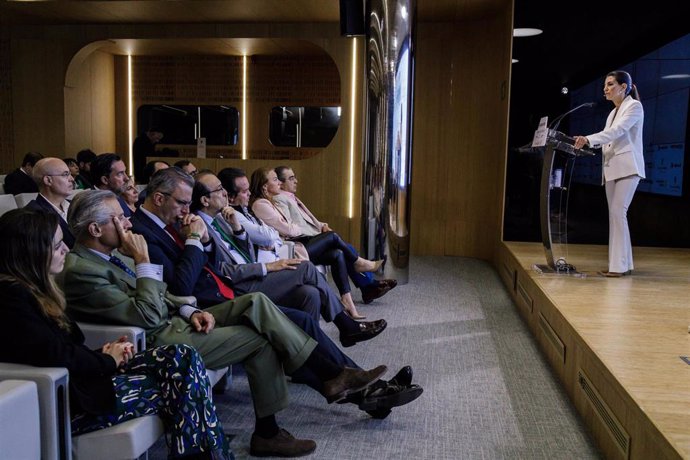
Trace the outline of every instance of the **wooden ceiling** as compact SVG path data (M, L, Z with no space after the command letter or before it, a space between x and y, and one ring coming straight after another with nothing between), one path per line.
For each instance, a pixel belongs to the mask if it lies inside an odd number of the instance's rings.
M155 1L151 0L135 1L46 1L0 0L0 10L5 19L11 24L99 24L192 23L303 23L339 22L339 0L239 0L209 1L205 0ZM426 22L451 21L461 21L490 15L504 6L508 0L418 0L418 20Z

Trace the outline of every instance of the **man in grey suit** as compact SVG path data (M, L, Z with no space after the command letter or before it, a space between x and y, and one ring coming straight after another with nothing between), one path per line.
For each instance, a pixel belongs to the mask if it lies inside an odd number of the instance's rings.
M311 372L321 380L323 394L329 402L339 401L373 383L386 371L385 365L366 371L340 367L328 358L322 347L292 322L263 294L248 294L203 310L194 307L194 298L177 298L168 294L166 285L162 280L162 267L150 263L147 244L143 237L130 232L131 225L124 215L115 195L108 191L85 191L78 195L71 204L68 219L77 243L67 258L60 282L65 292L70 315L79 320L134 325L146 328L151 345L183 343L196 347L208 368L218 368L242 362L246 370L254 403L256 423L251 442L251 455L268 456L300 456L315 450L314 441L296 439L276 424L275 413L287 406L288 398L283 370L289 374L300 371ZM126 257L119 258L120 254L130 255L134 262L133 267Z
M235 210L228 206L227 194L218 178L212 172L203 172L197 175L193 190L191 208L206 224L208 233L213 240L214 260L218 271L232 280L232 286L236 293L260 292L266 295L276 304L305 311L318 321L320 313L327 322L333 322L341 332L341 340L344 346L355 344L346 338L347 334L357 330L360 324L347 316L340 299L311 262L297 259L282 259L265 264L256 262L255 248L235 216Z

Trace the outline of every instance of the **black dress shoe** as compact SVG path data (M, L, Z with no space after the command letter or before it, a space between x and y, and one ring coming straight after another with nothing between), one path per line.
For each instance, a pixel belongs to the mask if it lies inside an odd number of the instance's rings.
M389 382L395 385L408 386L412 384L413 372L411 366L403 366L399 371Z
M347 333L345 334L341 333L340 340L343 347L350 347L355 345L356 343L372 339L381 333L388 326L384 319L367 322L358 322L360 330L356 332Z
M362 299L364 304L369 304L374 300L381 297L391 290L394 286L389 285L388 283L384 283L381 281L376 281L371 284L367 286L360 288L362 295Z
M375 384L364 390L362 399L358 406L360 409L365 411L374 418L378 419L382 419L386 417L390 414L392 408L407 404L415 400L423 393L423 389L418 385L398 385L394 384L390 381L380 386Z
M250 445L250 455L260 457L296 457L308 455L316 449L316 444L313 440L297 439L284 429L280 429L277 435L271 438L263 438L254 433L251 438Z

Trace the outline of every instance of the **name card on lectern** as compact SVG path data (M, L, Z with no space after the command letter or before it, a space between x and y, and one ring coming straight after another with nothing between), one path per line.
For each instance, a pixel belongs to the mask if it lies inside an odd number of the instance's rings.
M541 118L537 130L535 131L531 147L545 147L546 143L548 131L548 117L546 116Z

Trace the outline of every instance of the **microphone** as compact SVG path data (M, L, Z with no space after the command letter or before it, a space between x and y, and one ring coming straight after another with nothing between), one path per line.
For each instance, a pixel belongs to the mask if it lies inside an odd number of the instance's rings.
M574 108L559 116L553 121L549 127L549 129L556 130L563 119L568 115L584 107L593 107L598 104L595 102L586 102Z

